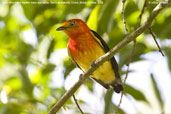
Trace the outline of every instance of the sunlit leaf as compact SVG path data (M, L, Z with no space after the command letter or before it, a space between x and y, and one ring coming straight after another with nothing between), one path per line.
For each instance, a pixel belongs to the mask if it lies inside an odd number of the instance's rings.
M134 0L130 0L129 2L126 2L125 7L125 11L124 9L125 16L126 18L130 16L130 14L131 14L139 9L138 8L138 7Z
M52 26L49 32L51 38L53 38L55 43L54 48L54 49L59 48L66 48L67 47L67 43L68 39L66 35L62 32L60 31L56 31L56 30L60 25L61 27L61 24L57 24L53 26Z
M10 86L13 90L17 90L21 89L22 85L21 80L19 78L13 77L11 78L10 78L7 80L6 80L5 84L6 86Z
M34 72L30 73L29 76L30 81L35 84L40 82L40 81L42 74L41 69L34 69Z
M101 6L99 5L97 5L92 11L88 19L87 24L89 28L96 31L97 29L98 22L99 10Z
M125 85L124 88L125 89L124 92L130 95L135 99L139 101L143 101L147 103L148 105L149 103L145 96L141 91L136 89L129 85Z

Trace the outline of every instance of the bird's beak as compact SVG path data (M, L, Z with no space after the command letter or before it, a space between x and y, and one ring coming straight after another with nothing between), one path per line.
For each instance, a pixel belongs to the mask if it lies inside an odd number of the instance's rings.
M58 28L57 27L56 31L61 31L67 29L69 27L62 26Z

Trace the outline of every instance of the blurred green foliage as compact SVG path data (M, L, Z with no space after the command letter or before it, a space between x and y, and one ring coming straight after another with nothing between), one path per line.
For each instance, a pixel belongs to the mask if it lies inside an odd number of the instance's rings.
M52 106L64 93L66 91L63 83L61 87L52 86L51 84L53 79L52 75L60 66L64 67L61 76L65 79L75 67L72 63L71 60L66 57L62 61L58 55L55 58L60 60L56 63L52 62L50 58L54 52L62 48L66 48L68 40L65 34L61 32L56 33L56 28L63 22L72 18L81 18L86 22L90 28L97 31L107 42L110 48L114 47L118 42L122 41L125 35L125 31L121 14L121 1L117 0L83 0L87 4L38 4L38 2L50 2L50 0L37 0L37 4L7 3L9 1L6 0L6 4L0 3L0 93L5 92L9 102L0 102L0 114L46 114ZM160 42L167 40L170 41L171 35L171 8L169 7L163 10L157 17L153 23L152 28L157 37ZM141 0L130 0L126 2L125 11L125 19L127 23L128 29L131 32L136 29L139 22L139 17L143 4ZM141 55L145 54L151 51L158 51L156 47L149 46L144 40L149 34L147 31L138 37L135 52L131 62L142 61ZM126 72L121 69L129 62L130 52L132 48L132 44L130 44L119 51L119 63L120 71L123 75ZM130 85L126 85L124 94L128 94L138 101L142 101L150 104L148 100L141 91L136 89ZM106 114L113 112L112 108L116 108L116 104L112 103L111 99L113 92L108 91L104 98L106 106L104 108ZM156 96L159 101L162 111L163 109L163 100L162 100L153 75L151 75L152 82ZM171 47L167 45L163 44L162 48L164 49L168 61L168 65L171 72ZM150 14L151 10L157 5L148 3L142 19L141 25ZM89 81L84 84L89 88L90 92L93 92L93 85L92 81ZM65 0L72 2L80 2L81 0ZM126 113L123 109L119 109L119 113ZM70 99L66 104L74 104ZM56 2L63 2L63 0L56 0ZM26 2L32 2L29 0L22 0ZM99 4L92 4L96 2L99 1ZM31 41L35 42L30 43Z

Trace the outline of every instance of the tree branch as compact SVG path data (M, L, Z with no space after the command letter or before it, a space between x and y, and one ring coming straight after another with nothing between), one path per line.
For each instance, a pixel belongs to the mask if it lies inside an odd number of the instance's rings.
M156 39L156 37L151 28L150 26L149 28L150 34L151 34L159 50L159 51L162 55L163 57L164 55L164 54L158 43Z
M138 27L140 27L142 18L143 13L144 15L144 11L145 9L147 4L147 0L144 0L144 4L142 10L141 9L141 14L139 16L139 22Z
M126 0L122 0L122 12L121 12L124 25L125 29L125 33L128 34L129 33L127 27L125 19L124 8L125 8L125 4Z
M167 0L169 1L160 2L153 10L150 16L145 23L145 24L138 28L136 31L129 35L125 38L113 48L108 52L95 61L93 67L91 66L81 77L80 75L80 79L71 87L72 88L68 90L60 99L51 109L48 114L55 114L64 104L75 92L88 77L102 64L106 61L110 59L118 50L122 48L129 43L134 40L138 36L142 33L147 29L149 28L152 23L152 22L162 9L166 7L171 1L171 0Z
M78 103L76 98L74 94L73 93L73 98L75 102L77 107L81 113L81 114L85 114L84 113Z

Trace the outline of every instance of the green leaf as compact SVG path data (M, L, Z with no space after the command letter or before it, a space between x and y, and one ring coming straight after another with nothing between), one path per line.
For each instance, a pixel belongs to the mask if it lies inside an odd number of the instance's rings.
M125 3L125 8L124 13L126 18L130 16L131 13L132 15L132 13L137 11L138 9L138 7L134 0L129 0L129 3L128 1L126 5Z
M68 4L64 12L64 14L70 14L68 13L73 14L75 14L80 12L85 6L85 4L78 4L80 5L76 4ZM78 1L72 0L73 2L77 2L80 3Z
M31 54L34 50L33 46L30 45L25 43L22 41L20 41L17 48L18 48L16 54L17 52L19 60L22 64L26 64L28 61Z
M119 21L122 19L119 15L120 14L114 14L116 15L115 18L115 19L112 30L108 33L109 37L110 42L109 40L108 44L111 49L113 47L121 41L123 40L125 35L124 34L124 29L123 31L118 23L123 23Z
M24 112L24 105L22 105L19 103L9 103L5 105L4 105L2 109L1 107L0 113L3 114L20 114L23 110Z
M52 26L49 32L50 36L54 39L55 45L54 44L54 49L61 48L66 48L68 39L66 35L62 32L60 31L56 31L56 28L60 26L61 26L61 24L57 24L53 26Z
M165 9L160 13L159 14L154 22L153 26L152 27L153 31L157 36L158 38L162 39L167 38L171 39L171 31L170 33L171 26L171 22L170 24L171 20L171 8L167 8Z
M50 29L51 27L52 26L58 22L57 18L56 20L57 14L59 14L59 12L54 12L58 9L56 9L56 5L54 4L46 4L42 5L36 4L22 4L23 9L24 13L27 18L28 19L30 20L36 29L37 34L38 36L42 35L46 35Z
M151 74L151 79L153 88L158 101L161 109L161 113L164 113L164 103L162 98L161 93L157 84L156 79L155 81L154 76L155 75Z
M110 114L112 110L114 112L113 108L112 107L112 100L113 90L110 89L109 92L108 90L104 97L105 103L105 105L104 114Z
M48 63L43 69L42 74L43 74L51 73L53 70L54 72L54 70L56 66L57 65L51 64L53 63Z
M127 114L123 109L119 108L118 110L118 114ZM114 110L118 109L117 108L117 105L113 104L114 106ZM111 113L110 112L110 114L111 114Z
M104 3L104 4L99 12L100 14L98 23L98 27L97 32L101 35L106 32L108 32L112 29L113 23L113 18L114 12L119 2L119 0L106 0Z
M100 5L96 5L96 7L94 8L89 16L87 23L88 27L91 29L96 31L97 29L98 20L99 14Z
M89 80L84 83L92 93L93 91L93 81L91 80Z
M30 5L26 4L22 4L23 10L26 17L31 21L33 21L34 18L38 15L44 13L45 10L48 9L56 7L56 5L54 4L50 4L42 5L34 4Z
M32 100L32 94L34 85L32 84L29 78L28 73L26 69L26 66L24 65L23 64L19 70L19 72L21 76L20 76L22 83L22 88L25 93L27 93L27 94Z
M128 64L128 63L130 60L131 55L133 47L133 45L129 45L125 47L126 48L121 49L120 54L120 58L119 63L120 69L124 64ZM141 60L140 56L145 53L146 53L146 46L142 43L136 43L136 48L135 46L134 52L131 59L132 61L130 62L134 62L140 60Z
M56 41L53 39L52 39L49 45L49 47L47 53L47 60L50 56L50 55L54 50L55 45Z
M112 114L116 112L114 111L116 111L118 107L114 104L112 102L113 90L112 89L108 90L104 97L105 105L104 109L105 107L104 112L104 114ZM122 110L120 107L118 110L118 114L127 114L123 111L125 110Z
M129 85L125 85L124 88L124 92L130 95L135 99L139 101L143 101L147 103L149 106L149 103L145 96L144 95L141 91L136 89Z
M135 30L136 27L137 29L137 23L139 22L139 18L140 12L136 3L134 0L130 0L129 2L126 2L125 6L125 10L124 11L126 24L129 32ZM123 25L123 22L122 23Z

